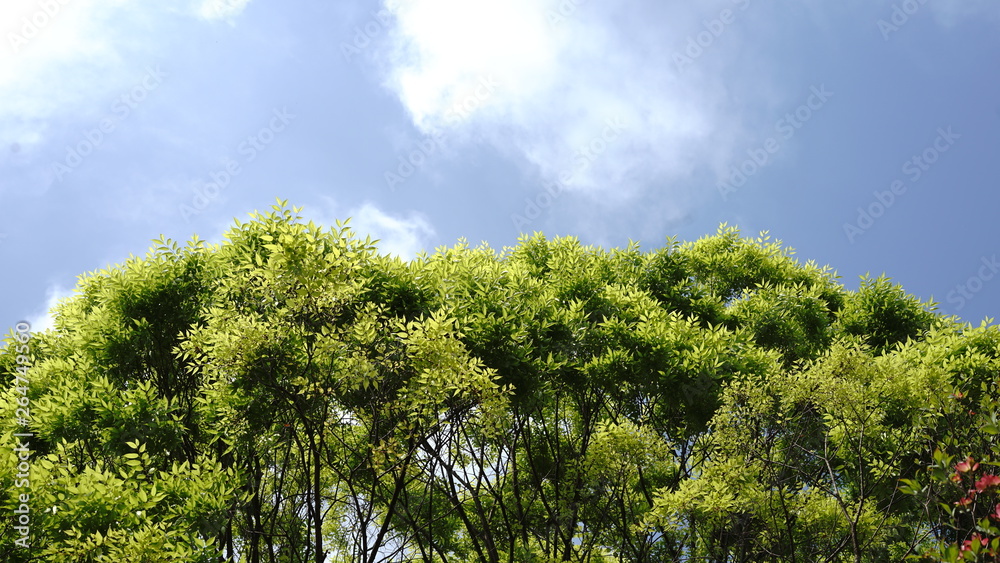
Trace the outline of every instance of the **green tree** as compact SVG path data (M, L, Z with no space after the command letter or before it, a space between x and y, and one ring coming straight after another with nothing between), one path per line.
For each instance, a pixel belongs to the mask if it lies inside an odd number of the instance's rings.
M637 243L611 250L582 245L577 239L525 236L511 249L459 244L406 261L378 254L375 241L356 238L346 223L322 229L282 203L233 225L220 245L157 240L147 256L82 276L75 296L57 306L55 329L42 334L9 333L0 354L0 433L7 444L28 429L31 455L0 457L0 507L10 515L21 506L21 462L30 467L31 549L20 548L14 519L0 521L0 555L10 561L117 561L366 562L410 560L487 562L612 561L812 562L818 561L987 560L998 547L997 407L993 392L1000 368L1000 334L995 326L968 327L940 315L884 277L864 277L857 292L844 289L831 269L797 261L792 250L764 235L752 239L725 225L714 235L645 252Z

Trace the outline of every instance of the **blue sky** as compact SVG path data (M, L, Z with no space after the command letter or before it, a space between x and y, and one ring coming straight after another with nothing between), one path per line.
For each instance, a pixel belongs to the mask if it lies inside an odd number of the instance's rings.
M351 216L356 231L383 239L382 249L407 257L464 239L502 248L526 232L576 236L586 243L615 247L637 239L647 250L661 246L671 234L688 241L715 232L721 222L738 225L747 236L766 230L797 250L797 257L833 266L850 289L865 272L884 273L919 297L974 323L996 315L1000 301L1000 197L995 164L1000 161L1000 5L991 0L803 1L776 6L756 0L682 2L566 0L434 0L338 1L183 0L155 3L121 0L6 0L0 12L0 257L6 265L0 325L26 318L44 329L47 307L72 292L78 275L143 254L160 234L185 242L194 234L217 241L232 222L284 198L324 225Z

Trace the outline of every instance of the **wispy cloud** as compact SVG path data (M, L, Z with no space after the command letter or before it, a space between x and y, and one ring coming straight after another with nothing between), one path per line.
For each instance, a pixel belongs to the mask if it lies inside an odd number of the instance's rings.
M241 12L250 0L190 0L164 4L131 2L127 0L54 0L47 2L32 0L7 0L0 5L0 97L4 102L0 107L0 146L17 142L26 149L45 140L54 125L68 117L89 118L107 112L112 96L131 86L144 69L161 57L160 48L173 38L156 32L157 27L170 20L190 21L193 26L199 21L220 19L231 22Z
M54 318L52 314L54 308L62 299L72 297L75 293L71 290L67 290L58 285L50 285L46 291L46 302L43 308L34 312L34 314L28 316L27 320L31 323L33 332L41 332L54 327Z
M641 13L620 2L588 2L581 0L384 0L393 18L377 49L386 87L397 96L421 133L439 132L446 139L490 143L540 177L540 184L554 181L572 165L580 150L609 117L621 119L625 133L604 157L566 184L567 190L601 195L638 193L643 188L675 190L698 183L707 189L724 176L732 159L760 136L760 127L772 122L807 84L788 84L767 48L781 15L767 4L749 0L712 0L696 4L645 6ZM995 1L928 1L939 24L971 16L1000 13ZM457 120L453 109L466 100L484 75L496 82L495 92ZM817 26L842 8L811 2ZM886 1L884 11L903 0ZM922 0L905 0L924 9ZM877 7L868 5L865 11L874 15Z
M383 211L372 203L365 203L353 208L346 208L338 204L331 198L323 198L325 207L318 210L313 210L307 206L303 211L304 215L322 225L334 225L336 220L344 220L351 218L350 226L357 237L363 238L368 235L379 240L377 247L380 254L394 255L407 260L414 258L417 254L423 251L432 252L435 238L435 231L430 222L419 213L411 212L404 215L394 215Z
M207 20L224 20L233 25L233 18L242 12L250 0L203 0L198 8L198 16Z
M91 98L94 92L115 87L110 83L108 71L119 69L121 59L116 43L122 32L109 25L109 18L119 18L126 11L121 2L113 1L102 3L80 0L68 3L52 2L58 9L45 10L36 2L20 0L4 4L0 11L0 32L5 40L0 50L0 95L5 101L0 110L0 124L5 132L15 123L28 130L36 130L40 121L59 113L71 113L80 109L79 102Z
M726 122L719 91L714 91L695 73L682 81L664 53L672 52L674 40L684 32L688 18L678 19L665 9L655 17L655 29L637 20L623 21L619 8L599 3L520 0L497 2L458 0L386 1L396 20L382 54L386 84L399 98L421 131L445 130L445 136L469 133L468 138L485 140L532 165L544 180L551 180L572 166L578 152L611 117L622 121L629 134L609 150L610 154L568 183L568 189L582 190L619 189L657 177L689 174L695 159ZM456 120L455 112L487 75L496 84L494 93Z

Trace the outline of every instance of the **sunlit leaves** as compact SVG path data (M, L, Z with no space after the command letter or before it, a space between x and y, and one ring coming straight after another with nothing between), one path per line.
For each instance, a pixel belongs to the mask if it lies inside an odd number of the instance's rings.
M0 374L12 384L3 395L1 429L10 438L18 396L31 400L33 507L39 543L49 561L204 561L239 556L252 561L369 560L540 561L893 561L937 547L949 560L980 558L996 547L1000 480L995 452L1000 426L995 391L1000 365L1000 331L954 325L884 278L864 279L858 291L846 291L830 269L794 259L792 250L766 236L746 237L724 224L714 236L643 251L637 242L611 251L537 233L502 251L461 242L409 261L381 255L343 222L327 229L303 220L281 201L269 211L235 223L218 246L194 239L185 246L161 237L146 255L81 277L76 296L58 305L55 331L37 337L27 370L9 347L0 351ZM0 459L0 505L15 508L11 487L18 459Z

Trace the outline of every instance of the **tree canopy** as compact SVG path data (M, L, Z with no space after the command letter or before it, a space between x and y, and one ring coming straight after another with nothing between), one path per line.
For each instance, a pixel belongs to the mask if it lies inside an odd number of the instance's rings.
M1000 372L1000 330L987 322L975 328L939 313L884 277L865 277L856 291L845 289L832 269L798 261L780 241L745 236L725 224L714 235L645 252L636 243L610 251L536 233L501 251L463 242L407 261L377 253L376 241L357 238L346 223L323 229L283 203L232 226L221 243L157 241L145 256L80 276L76 294L56 306L54 330L33 334L24 322L9 333L0 354L0 433L13 452L0 458L0 556L11 562L370 562L407 560L501 562L593 561L840 562L994 560L1000 551L996 383Z

